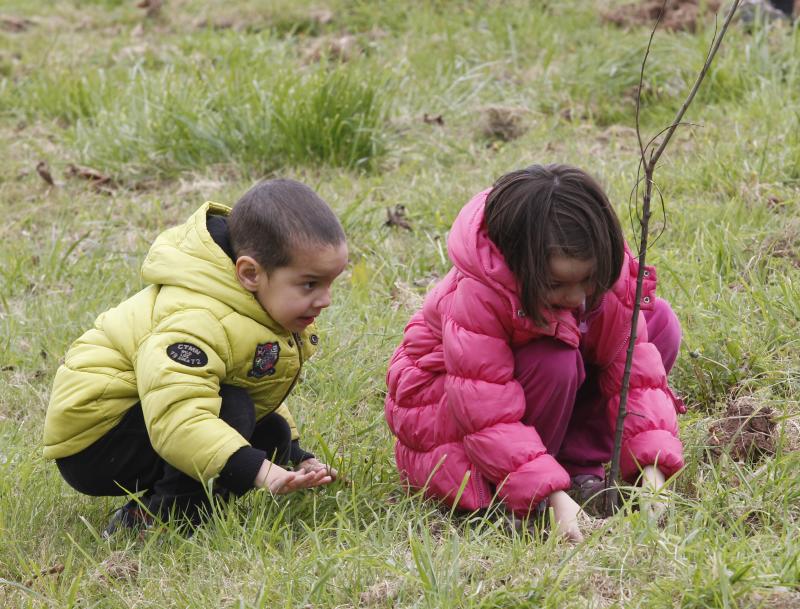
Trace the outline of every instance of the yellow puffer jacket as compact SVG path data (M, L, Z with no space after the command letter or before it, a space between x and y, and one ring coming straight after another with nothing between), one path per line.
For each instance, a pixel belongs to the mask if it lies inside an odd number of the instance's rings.
M303 362L313 354L318 338L312 325L301 334L290 334L270 318L252 294L239 285L231 259L214 241L206 228L206 214L229 215L230 207L208 202L184 224L166 231L155 240L144 262L141 275L149 286L96 319L95 326L73 343L56 375L44 427L45 458L59 458L75 454L99 439L119 422L129 408L140 401L152 445L161 457L185 473L205 482L218 474L232 454L249 442L219 418L221 383L246 388L256 406L257 420L276 410L291 424L293 440L298 438L295 424L283 401L294 386Z

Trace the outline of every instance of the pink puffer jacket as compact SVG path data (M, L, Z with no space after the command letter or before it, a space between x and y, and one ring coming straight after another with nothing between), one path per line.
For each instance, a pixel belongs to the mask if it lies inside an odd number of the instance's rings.
M387 376L385 416L397 440L395 451L397 465L405 481L414 488L425 488L427 494L469 511L489 506L493 495L489 482L496 487L498 496L517 514L525 515L552 492L569 488L571 478L553 456L549 456L535 428L520 422L526 407L523 390L514 377L514 349L540 337L550 336L581 350L585 361L600 368L600 389L607 401L610 430L615 424L628 341L638 265L627 250L621 275L593 316L587 332L582 335L571 311L546 313L547 327L536 326L522 311L515 278L483 226L484 205L489 190L475 196L459 213L448 239L448 250L455 267L429 293L422 308L409 321L401 344L392 357ZM641 467L656 463L668 478L684 466L675 413L683 408L670 391L659 352L647 339L646 323L640 314L622 449L621 472L626 481L635 479ZM641 308L652 307L656 279L654 269L647 267Z

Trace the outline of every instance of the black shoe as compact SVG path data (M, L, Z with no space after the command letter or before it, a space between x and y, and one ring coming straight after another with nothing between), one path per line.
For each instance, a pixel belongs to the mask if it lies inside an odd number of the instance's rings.
M104 539L108 539L117 531L121 529L125 529L133 531L138 531L141 535L146 530L153 526L154 520L140 502L134 499L130 501L113 513L108 524L101 534Z
M589 474L579 474L571 478L571 487L567 493L589 514L596 517L603 516L603 508L605 483L603 479L598 476Z

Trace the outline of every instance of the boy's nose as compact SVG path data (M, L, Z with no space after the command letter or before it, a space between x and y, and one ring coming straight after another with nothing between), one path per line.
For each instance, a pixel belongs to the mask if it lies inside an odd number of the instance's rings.
M328 307L331 303L331 290L326 288L314 302L315 307L324 308Z

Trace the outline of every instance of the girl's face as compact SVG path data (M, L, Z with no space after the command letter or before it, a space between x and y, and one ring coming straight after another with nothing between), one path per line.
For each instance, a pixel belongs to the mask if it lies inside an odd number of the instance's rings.
M593 278L595 263L595 259L585 260L556 254L549 257L549 275L548 289L545 295L545 300L550 307L557 309L578 309L594 294L596 287Z

